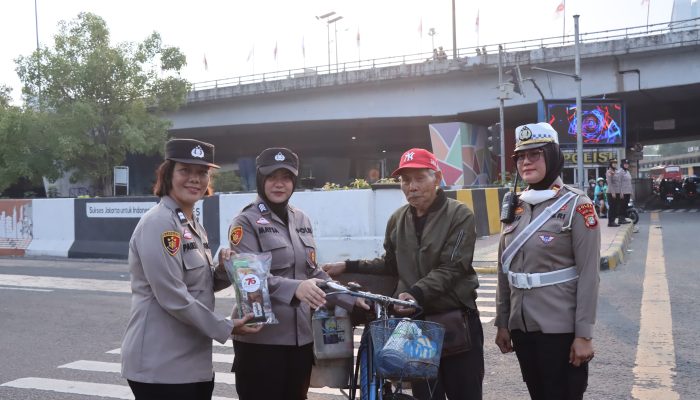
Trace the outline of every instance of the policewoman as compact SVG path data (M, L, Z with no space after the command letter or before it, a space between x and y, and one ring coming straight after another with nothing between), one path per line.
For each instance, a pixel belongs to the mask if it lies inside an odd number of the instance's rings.
M193 215L194 203L211 193L210 170L219 167L214 164L214 148L211 144L189 139L173 139L166 143L164 162L157 168L154 194L160 197L159 203L145 214L138 223L130 240L128 259L131 277L132 299L131 314L122 343L122 374L128 381L136 400L161 399L211 400L214 383L212 360L212 338L223 344L233 333L244 334L256 332L261 328L243 325L253 314L241 320L230 321L214 313L214 292L230 285L224 269L215 269L206 232ZM227 249L220 254L219 263L231 254Z
M592 337L598 296L600 248L600 226L592 202L584 192L563 184L560 175L565 160L559 146L557 132L547 123L521 125L515 130L516 140L514 159L519 174L528 186L520 195L513 215L503 223L499 247L499 263L497 296L496 344L504 354L515 350L520 366L522 375L532 399L562 400L582 399L587 386L588 363L594 356Z
M297 155L287 148L267 148L256 159L256 178L258 197L235 217L229 229L230 248L237 253L271 253L271 276L268 281L273 312L280 323L265 325L258 334L243 336L235 335L233 343L235 355L232 370L235 374L237 394L241 400L275 399L296 400L306 399L313 362L313 340L311 326L312 308L316 308L326 303L325 293L315 285L319 279L330 279L316 263L316 251L312 225L306 214L289 204L289 200L297 184L299 161ZM346 309L352 308L355 299L345 297L332 300Z
M622 200L621 189L621 171L618 169L617 160L611 160L606 171L607 191L607 197L609 206L608 215L608 227L618 227L619 225L614 221L619 217L618 213L620 208L619 205ZM621 219L624 220L624 215Z

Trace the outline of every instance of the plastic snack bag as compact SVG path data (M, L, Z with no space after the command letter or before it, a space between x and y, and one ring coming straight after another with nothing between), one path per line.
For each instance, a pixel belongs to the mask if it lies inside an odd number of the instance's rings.
M245 314L251 313L255 316L247 324L261 323L266 324L274 324L279 323L273 312L270 299L267 279L269 275L271 260L271 253L254 254L248 253L240 253L231 255L230 260L226 261L224 265L227 273L235 289L238 317L242 318Z

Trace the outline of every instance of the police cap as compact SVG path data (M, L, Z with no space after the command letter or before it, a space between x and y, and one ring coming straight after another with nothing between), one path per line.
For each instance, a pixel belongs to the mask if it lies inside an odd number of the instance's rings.
M171 139L166 143L165 152L165 159L183 163L205 165L214 168L221 168L214 163L214 145L194 139Z
M256 159L256 167L260 174L266 176L278 169L283 168L289 170L294 176L298 176L298 171L299 163L298 156L288 148L279 147L264 149Z

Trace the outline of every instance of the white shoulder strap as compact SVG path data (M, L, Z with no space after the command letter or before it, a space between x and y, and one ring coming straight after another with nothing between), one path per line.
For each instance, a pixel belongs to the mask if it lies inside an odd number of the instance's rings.
M567 202L578 194L571 192L567 192L555 202L546 208L541 214L528 224L528 226L522 231L516 237L504 251L501 258L502 266L502 271L506 274L509 270L510 264L516 253L531 236Z

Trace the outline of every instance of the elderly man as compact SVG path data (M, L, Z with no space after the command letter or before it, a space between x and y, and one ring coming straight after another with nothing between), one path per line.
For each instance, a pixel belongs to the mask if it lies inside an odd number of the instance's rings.
M392 175L400 177L401 187L408 202L393 213L387 224L384 244L385 256L372 260L358 260L327 264L322 267L332 276L347 272L394 275L398 280L395 296L401 299L414 301L422 307L428 320L442 323L446 329L438 379L437 383L413 382L413 395L420 399L481 399L484 370L483 345L483 332L476 304L478 278L471 264L476 237L474 213L464 204L448 197L439 187L442 177L435 155L424 149L414 148L402 154L399 167ZM399 315L410 315L414 309L395 309Z

